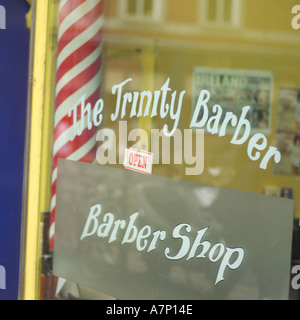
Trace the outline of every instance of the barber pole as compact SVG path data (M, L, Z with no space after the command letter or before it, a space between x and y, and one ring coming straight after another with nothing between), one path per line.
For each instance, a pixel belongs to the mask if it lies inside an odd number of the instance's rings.
M58 34L55 108L54 122L53 152L51 209L50 232L49 230L50 241L49 246L52 251L54 244L55 222L56 194L57 166L57 159L62 158L71 160L91 163L95 161L96 155L96 135L97 127L87 128L87 121L84 121L85 127L81 134L71 140L73 123L73 117L68 114L70 109L77 104L77 121L81 121L80 102L80 98L85 94L85 103L90 104L92 109L99 98L100 92L101 66L102 38L103 14L103 0L60 0L59 9Z

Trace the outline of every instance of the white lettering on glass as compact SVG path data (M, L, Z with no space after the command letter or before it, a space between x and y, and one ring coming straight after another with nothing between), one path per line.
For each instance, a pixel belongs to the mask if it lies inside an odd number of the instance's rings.
M167 104L167 95L171 90L169 87L170 78L168 78L160 90L153 93L151 91L135 92L122 92L124 85L133 80L130 78L119 84L112 86L112 94L117 94L117 98L115 110L111 115L111 120L114 121L118 118L121 110L121 120L126 116L126 109L129 103L131 104L130 118L134 116L138 117L145 116L143 117L150 116L150 109L152 104L151 117L155 117L160 109L160 116L163 120L169 113L171 119L174 120L173 128L170 132L167 127L166 123L163 128L165 136L172 136L177 128L179 121L181 112L183 97L186 91L181 91L178 98L177 107L175 105L177 95L177 91L174 91L171 95L171 102ZM158 104L159 98L161 98L160 107ZM138 107L138 113L136 112Z
M129 78L120 83L112 86L112 94L117 96L114 111L110 117L112 121L121 120L128 114L132 117L151 117L160 116L162 120L168 116L173 122L170 130L168 124L164 124L162 129L151 129L151 140L146 131L140 128L131 130L127 136L127 121L119 121L119 132L124 129L123 134L119 136L119 164L123 164L124 156L124 151L127 147L127 142L123 140L128 136L128 141L138 141L132 148L148 151L148 141L151 141L151 152L156 156L152 149L158 145L157 138L162 137L163 142L169 143L166 139L172 137L176 143L176 153L174 153L174 164L182 164L182 156L177 151L182 149L182 134L178 128L185 91L178 93L170 88L170 77L165 81L160 90L153 91L129 92L125 90L125 85L133 80ZM263 135L258 133L249 139L251 132L251 125L248 119L251 106L243 106L239 117L228 110L223 116L223 107L217 104L209 108L210 91L201 89L190 124L190 128L196 129L196 154L195 158L190 151L192 146L192 134L184 129L184 144L189 146L184 152L188 164L196 164L194 168L186 169L186 175L200 175L203 171L203 135L197 133L205 127L208 133L222 137L226 135L227 126L235 128L230 144L241 145L248 141L247 154L252 161L259 161L259 168L266 170L271 159L276 163L280 163L281 155L277 148L272 146L267 147L267 138ZM72 118L73 122L70 128L70 141L74 140L76 136L80 136L86 128L90 130L101 125L103 118L102 112L104 108L104 99L97 100L94 106L86 102L86 94L82 94L76 104L69 109L68 116ZM112 130L104 128L99 130L95 141L104 141L97 151L97 161L101 164L107 163L116 165L116 137ZM245 86L245 81L242 77L236 85ZM166 164L171 162L164 157L161 163ZM163 155L170 158L170 152ZM266 151L263 156L262 151ZM154 159L154 164L158 163Z
M131 243L135 243L136 249L140 252L144 251L148 253L156 249L159 243L164 241L168 235L165 230L153 230L148 224L139 229L135 224L136 220L139 215L139 211L131 214L128 221L121 219L116 219L114 213L106 213L102 216L102 207L100 203L90 207L90 211L85 224L83 230L80 240L93 236L101 238L107 238L108 244L119 239L122 244ZM173 228L172 238L181 241L180 248L176 251L169 247L164 248L164 256L170 260L177 260L184 259L187 261L191 259L207 259L213 263L219 262L219 266L215 281L215 285L225 279L225 271L228 269L235 270L242 264L244 257L244 250L241 248L231 248L226 246L222 243L213 244L208 240L204 238L209 227L203 228L197 231L197 235L192 240L192 227L187 223L182 223Z
M210 98L210 94L208 90L201 90L190 124L190 128L203 128L206 124L207 128L207 131L213 134L217 134L219 132L220 137L225 135L227 126L230 122L233 127L235 127L235 131L231 140L230 143L236 145L241 145L247 141L251 133L251 126L249 120L247 120L247 115L250 109L250 106L244 106L239 119L230 112L226 112L223 122L220 125L221 117L223 111L220 106L216 105L212 108L213 116L209 117L209 112L207 104ZM251 137L248 143L247 152L248 156L252 161L256 161L261 158L261 154L259 151L264 151L267 147L267 138L262 134L258 133ZM270 146L261 161L259 167L262 169L267 169L267 165L272 157L275 163L279 163L281 159L281 155L277 148ZM253 154L254 150L259 150L254 155ZM199 114L203 114L199 121ZM262 143L258 142L262 140Z
M70 141L73 141L76 136L80 136L85 128L87 128L90 130L95 126L100 126L102 121L103 117L102 113L104 104L103 99L97 100L94 106L93 111L90 103L85 104L86 94L84 94L75 104L72 108L69 109L68 116L71 117L73 113L73 133L71 137L70 136ZM80 105L80 111L79 115L77 110L79 103ZM79 117L80 114L80 120L77 120Z

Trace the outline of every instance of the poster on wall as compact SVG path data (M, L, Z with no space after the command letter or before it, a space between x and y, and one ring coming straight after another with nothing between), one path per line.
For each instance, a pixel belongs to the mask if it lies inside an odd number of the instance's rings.
M274 165L274 174L291 175L300 175L300 88L286 88L282 87L279 91L277 124L276 133L276 141L278 150L281 151L282 159L279 163Z
M221 69L215 68L195 67L193 75L193 108L195 108L200 91L204 89L209 91L210 98L207 104L211 114L215 113L214 105L220 105L224 111L221 117L221 123L226 112L231 112L236 115L240 115L243 107L247 105L251 107L247 115L249 121L253 132L258 131L267 135L270 134L273 85L273 73L268 71L241 70L237 69ZM234 127L232 124L231 129L228 125L227 134L233 133ZM202 116L201 113L199 113L199 122Z

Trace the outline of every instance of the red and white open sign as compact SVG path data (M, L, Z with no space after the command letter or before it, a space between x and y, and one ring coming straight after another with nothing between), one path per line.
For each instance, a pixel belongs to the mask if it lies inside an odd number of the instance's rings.
M131 170L140 172L146 174L152 174L153 155L152 153L141 150L139 150L131 148L127 148L125 149L124 162L124 167Z

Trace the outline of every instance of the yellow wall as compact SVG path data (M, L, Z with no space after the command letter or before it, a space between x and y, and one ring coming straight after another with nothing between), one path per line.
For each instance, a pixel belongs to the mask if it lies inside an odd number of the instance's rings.
M246 1L246 9L245 7L246 15L246 24L247 28L254 29L258 29L274 31L291 31L291 26L290 22L292 17L291 12L292 7L299 4L299 1L295 0L267 0L263 1L259 0L253 0L249 1Z
M167 3L168 7L166 11L166 20L172 22L190 24L197 23L198 9L198 7L197 0L191 0L187 2L183 2L179 0L174 0L174 1Z

